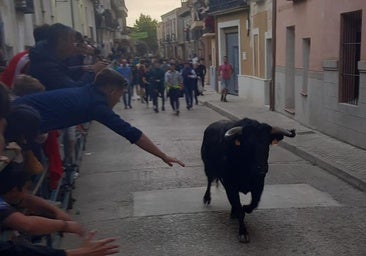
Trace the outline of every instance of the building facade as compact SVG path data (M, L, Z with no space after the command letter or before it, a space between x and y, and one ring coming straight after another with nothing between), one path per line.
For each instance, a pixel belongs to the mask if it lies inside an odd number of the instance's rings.
M249 40L248 51L242 53L242 57L247 64L241 75L240 74L238 80L239 88L239 96L243 98L250 103L263 106L264 105L269 105L270 92L269 88L271 79L272 69L272 0L254 0L248 1L249 9L249 19L247 22L249 29Z
M216 89L220 90L220 84L217 83L215 74L213 74L218 68L222 64L224 56L227 56L230 63L233 66L234 72L228 89L230 94L239 95L239 77L243 76L251 67L250 63L247 61L251 54L250 45L250 37L248 24L249 18L247 1L237 0L232 0L228 1L224 0L211 0L209 3L209 9L208 14L214 17L215 23L215 41L214 45L216 52L215 61L212 62L215 65L211 71L211 84L214 79Z
M33 29L37 26L44 24L62 23L74 28L102 48L102 54L106 56L112 52L112 48L115 44L122 45L119 48L125 51L131 51L131 47L127 33L126 19L128 11L125 4L124 0L65 0L61 1L55 0L0 0L0 48L5 62L18 52L23 51L26 47L34 45L33 34Z
M366 11L366 4L364 0L300 0L294 1L278 0L277 6L276 55L275 109L297 120L306 125L319 130L336 138L366 149Z
M163 39L161 43L164 47L164 57L169 58L176 58L179 56L178 52L178 48L179 36L182 36L183 33L177 28L182 27L182 21L179 15L180 7L162 15L161 17L163 25Z

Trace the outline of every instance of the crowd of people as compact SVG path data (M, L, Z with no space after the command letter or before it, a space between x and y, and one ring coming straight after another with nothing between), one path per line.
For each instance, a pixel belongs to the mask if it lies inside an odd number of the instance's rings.
M84 227L72 220L71 216L38 196L29 194L28 190L33 177L46 170L49 177L49 190L55 190L61 179L65 164L74 161L72 151L74 147L76 125L96 120L145 151L157 157L170 166L176 163L184 167L183 162L164 153L139 129L126 122L111 109L122 100L126 108L132 108L131 100L135 85L142 104L153 102L155 112L159 112L158 99L162 98L161 110L165 111L165 95L169 96L174 113L179 114L179 98L184 90L186 97L187 108L191 110L193 103L193 93L197 97L199 93L197 82L198 78L204 76L187 62L183 67L172 60L165 62L155 59L150 61L140 60L134 63L124 59L106 60L98 56L98 50L91 46L80 33L65 25L59 23L37 27L34 31L35 46L14 56L0 77L0 162L5 163L0 172L0 230L9 229L33 235L43 235L58 232L74 233L84 238L84 244L79 248L72 250L55 249L23 242L18 244L18 239L0 241L0 255L47 255L96 256L116 254L119 250L114 238L95 240L93 232L86 232ZM61 158L59 140L60 134L67 136L68 145L64 145L68 150L68 154ZM13 161L2 154L6 148L15 150L17 154ZM43 165L44 155L48 161L48 169L44 170Z
M123 95L123 102L125 109L132 109L131 100L138 100L148 107L152 101L153 109L157 114L159 111L165 111L165 104L168 97L172 109L177 116L180 113L179 106L179 98L184 97L186 104L188 110L192 109L193 105L198 105L198 96L203 95L204 85L205 85L206 67L204 64L204 59L182 61L173 58L168 60L156 58L142 59L135 58L133 59L125 59L123 58L114 60L111 64L111 67L120 73L128 82L128 86ZM161 97L161 109L159 106L160 99Z

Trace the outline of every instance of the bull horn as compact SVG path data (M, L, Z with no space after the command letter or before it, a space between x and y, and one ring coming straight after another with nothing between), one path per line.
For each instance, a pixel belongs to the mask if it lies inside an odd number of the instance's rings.
M288 137L295 137L296 135L296 130L294 129L288 130L283 128L277 127L272 127L271 134L281 134Z
M228 130L225 134L225 138L231 138L235 136L236 135L241 135L242 133L243 127L239 126L235 127L234 127Z

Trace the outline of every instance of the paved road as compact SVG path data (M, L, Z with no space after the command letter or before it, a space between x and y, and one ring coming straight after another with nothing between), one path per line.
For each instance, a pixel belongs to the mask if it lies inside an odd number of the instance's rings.
M199 106L190 111L182 110L179 117L173 115L168 107L167 112L155 113L136 101L133 110L124 110L120 104L114 109L126 119L141 129L166 152L183 160L187 166L170 168L166 165L97 123L93 123L88 139L87 149L84 156L81 172L74 195L77 201L71 213L89 229L98 229L100 237L117 236L122 252L118 255L140 256L169 255L218 255L222 256L251 255L338 255L366 256L366 194L357 190L335 177L302 159L279 147L272 147L270 158L270 169L266 181L266 189L261 207L245 218L251 237L251 244L240 244L237 240L237 222L229 219L229 211L222 188L213 188L214 196L210 207L202 206L202 188L207 185L199 153L203 131L208 124L216 120L224 118L217 113L203 106ZM69 236L64 241L65 247L74 247L79 239Z

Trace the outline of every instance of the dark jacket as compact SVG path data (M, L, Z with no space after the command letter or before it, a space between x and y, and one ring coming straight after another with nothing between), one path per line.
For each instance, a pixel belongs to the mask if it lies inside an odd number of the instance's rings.
M150 84L152 84L152 88L155 89L159 90L160 89L164 89L164 85L165 73L163 69L159 68L154 68L151 70L150 77Z
M47 41L42 41L38 43L31 49L29 55L30 61L30 65L28 70L28 74L38 79L46 88L46 90L51 90L64 88L71 87L80 87L92 82L94 78L94 73L90 72L86 72L80 77L78 81L72 79L69 75L69 70L67 65L64 60L58 59L53 51Z

